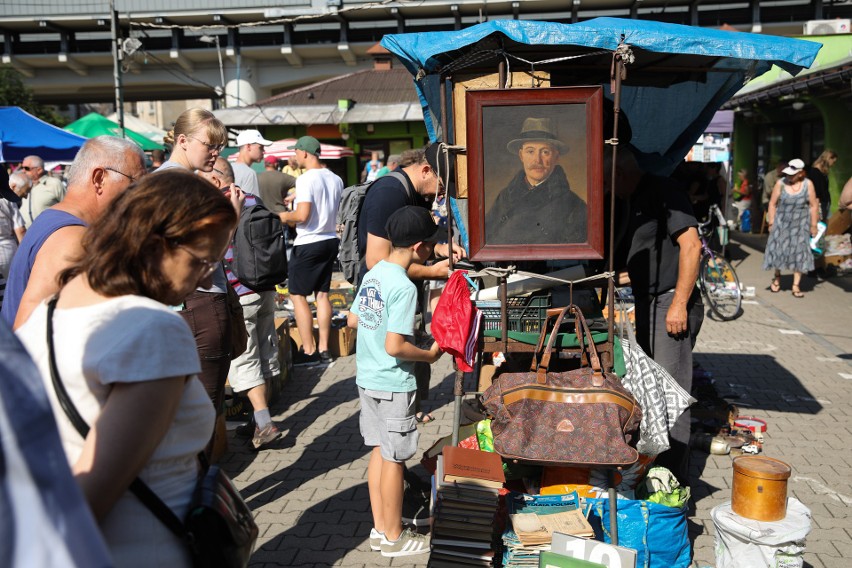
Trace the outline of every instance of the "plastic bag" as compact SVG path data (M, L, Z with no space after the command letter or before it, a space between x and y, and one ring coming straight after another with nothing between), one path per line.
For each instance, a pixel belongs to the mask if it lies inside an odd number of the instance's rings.
M714 507L710 513L716 529L715 550L716 568L801 568L803 564L803 554L805 550L805 540L811 529L811 511L795 498L789 498L787 504L787 515L784 519L774 522L763 522L743 518L732 511L730 501Z
M687 568L691 561L691 546L689 541L685 507L678 509L642 500L618 499L617 504L617 513L619 546L623 546L637 551L636 568ZM611 544L611 536L609 532L610 512L609 499L586 499L586 503L590 506L590 521L597 519L592 524L596 531L596 539Z

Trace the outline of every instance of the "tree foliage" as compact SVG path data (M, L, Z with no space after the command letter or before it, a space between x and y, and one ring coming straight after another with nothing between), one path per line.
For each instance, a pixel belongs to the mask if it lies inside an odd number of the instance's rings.
M32 91L26 86L20 73L12 67L0 67L0 106L17 106L46 122L61 127L67 125L67 120L56 112L52 107L43 105L35 101Z

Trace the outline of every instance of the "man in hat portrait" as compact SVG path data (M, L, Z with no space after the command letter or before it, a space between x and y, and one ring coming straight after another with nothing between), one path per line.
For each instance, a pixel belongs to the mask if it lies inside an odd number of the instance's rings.
M520 134L505 145L508 152L518 157L522 167L498 194L492 207L486 214L485 229L486 242L490 244L552 244L585 242L587 235L587 214L585 201L572 191L564 169L560 164L560 157L568 151L567 145L559 138L555 119L529 117L524 120Z

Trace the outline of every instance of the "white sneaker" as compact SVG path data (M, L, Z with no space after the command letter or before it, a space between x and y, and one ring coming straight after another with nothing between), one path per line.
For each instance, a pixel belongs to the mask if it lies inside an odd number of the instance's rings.
M413 531L409 528L405 528L396 541L390 541L383 537L380 546L382 556L387 557L395 557L425 554L430 552L430 540L429 536L420 534Z
M377 551L381 550L381 543L384 538L384 534L378 531L372 527L369 538L370 550Z

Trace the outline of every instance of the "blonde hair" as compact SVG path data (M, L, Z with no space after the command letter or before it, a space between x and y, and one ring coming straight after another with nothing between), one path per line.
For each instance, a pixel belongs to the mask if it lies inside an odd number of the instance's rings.
M172 128L164 137L164 142L173 146L177 138L181 134L189 136L202 130L207 134L210 144L217 145L224 145L228 142L227 130L224 124L209 111L201 108L196 107L188 109L179 115Z
M827 172L831 167L827 161L832 158L837 158L837 153L830 149L825 149L815 161L811 166L820 170L820 171Z

